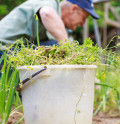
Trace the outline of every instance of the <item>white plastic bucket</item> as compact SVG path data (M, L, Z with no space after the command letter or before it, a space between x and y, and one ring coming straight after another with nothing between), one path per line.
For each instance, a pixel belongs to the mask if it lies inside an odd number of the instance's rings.
M41 73L29 81L23 86L22 91L22 99L24 114L25 120L25 124L92 124L93 107L94 97L94 88L95 70L96 66L94 65L49 65L46 70ZM17 68L20 72L20 80L23 80L43 68L42 66L29 66L31 67L24 66L22 66Z

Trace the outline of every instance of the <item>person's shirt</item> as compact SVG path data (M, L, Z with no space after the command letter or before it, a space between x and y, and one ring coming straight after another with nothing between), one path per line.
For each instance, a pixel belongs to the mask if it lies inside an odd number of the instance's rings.
M37 14L40 9L41 8L45 6L49 6L55 9L59 16L61 16L61 12L59 2L58 0L29 0L25 2L24 3L17 7L12 11L5 17L0 21L0 45L2 42L3 46L5 44L11 44L22 37L27 39L32 42L32 41L36 42L37 36L37 23L36 19L35 14ZM52 39L56 39L48 32L47 31L43 25L39 17L39 27L38 25L39 33L39 39L41 40Z

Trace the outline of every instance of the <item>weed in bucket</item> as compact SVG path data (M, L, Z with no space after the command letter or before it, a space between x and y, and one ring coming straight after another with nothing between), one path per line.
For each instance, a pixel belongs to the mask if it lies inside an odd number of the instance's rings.
M19 66L28 65L26 66L33 65L68 65L74 64L83 65L97 65L98 67L98 69L96 71L96 76L100 81L103 84L111 86L111 87L119 89L118 83L119 81L116 75L120 76L119 75L119 69L116 69L120 67L120 56L118 55L114 52L113 53L109 47L108 49L109 44L113 41L113 38L118 37L119 39L119 36L114 36L104 50L96 46L93 46L93 43L91 39L90 38L86 39L83 45L78 45L77 41L67 43L61 46L62 45L54 46L38 46L38 47L33 44L32 43L31 47L25 47L21 39L19 42L19 46L20 44L21 48L17 50L18 43L17 41L16 50L12 52L13 53L9 55L9 60L13 63L15 67ZM101 89L103 94L103 99L104 97L108 90L107 86L103 86ZM118 43L116 47L115 45L114 48L119 46L119 44ZM101 63L103 59L105 63ZM102 58L101 59L101 54L104 57Z
M79 46L76 40L74 43L70 42L63 44L65 45L51 46L40 46L36 47L35 45L31 45L31 48L25 47L22 43L22 47L17 51L13 51L8 57L11 62L16 66L31 65L58 65L69 64L67 65L75 64L88 65L92 64L92 65L96 64L97 65L101 63L101 58L99 54L100 53L102 52L101 49L96 46L91 45L93 44L91 40L90 39L86 39L85 43L83 45ZM32 48L37 47L34 49Z
M34 49L33 50L34 45L31 47L26 47L22 44L20 49L17 51L12 51L10 55L8 56L10 61L12 62L15 67L23 65L26 65L27 67L33 65L63 65L65 66L62 67L67 69L63 69L59 72L58 70L57 72L61 73L61 71L67 76L63 77L65 76L59 75L62 76L60 79L65 78L70 78L70 76L73 72L79 68L83 68L80 66L76 66L79 64L84 65L86 64L91 65L91 63L94 64L99 61L95 61L98 60L101 62L99 55L97 54L99 50L98 49L96 45L93 49L92 44L92 43L90 39L88 39L83 46L79 46L77 42L72 43L72 42L64 44L65 45L59 46L61 45L49 47L39 46ZM76 113L75 118L71 123L77 122L78 115L75 111L79 108L79 105L76 106L76 103L80 103L82 104L80 99L80 102L78 102L80 94L81 94L82 87L84 87L84 85L81 87L80 88L79 82L79 78L76 78L75 81L77 86L78 84L79 86L77 89L74 88L76 93L76 91L80 92L75 95L73 102L71 102L70 98L68 104L64 104L66 107L66 111L70 110L71 111L69 115L70 119ZM60 107L55 106L53 111L55 112L58 108L62 108L60 109L61 110L65 110L61 106L69 97L67 94L71 94L71 92L69 86L61 89L59 86L60 85L68 85L68 82L64 81L66 82L61 83L57 79L57 82L58 86L55 86L60 88L60 90L64 90L64 88L66 89L65 92L67 91L66 98L61 97L61 95L65 94L65 93L61 91L59 95L59 92L57 92L59 96L54 96L54 98L59 97L60 99L58 100L63 101L60 106ZM82 77L80 78L87 77L83 75L87 74L88 76L92 70L94 76L94 72L91 68L90 71L89 71L86 72L87 69L80 69L82 70L80 71L75 72L75 77L77 73L77 75L81 75ZM91 107L86 111L90 111L91 114L90 115L86 121L87 122L91 123L92 119L92 113L93 95L92 95L91 95L91 99L90 101L89 99ZM39 88L39 91L34 98L32 105L33 103L33 105L37 103L39 102L33 102L40 99L37 99L37 96L41 93ZM45 92L49 92L47 96L43 98L48 98L49 94L52 93L53 90L52 89L50 93L50 89L49 87ZM25 120L26 119L28 114L25 113L28 111L25 111L26 107L24 108ZM25 102L26 98L23 97L23 107L24 107L26 103ZM74 87L75 86L73 83L73 82L70 81L70 86ZM91 83L92 83L92 87L89 89L93 89L93 81L94 78L92 78ZM34 94L33 91L34 90L30 91L29 89L29 94ZM54 72L50 72L54 74L48 77L54 77L52 76L56 74ZM53 68L55 67L57 71L57 67L59 66L52 66ZM53 81L49 84L51 85L50 87L52 87ZM39 85L38 81L37 83L34 83L34 85ZM89 96L91 93L93 94L93 90L92 91L90 94L86 91ZM41 98L45 95L42 93L40 98ZM69 106L74 106L73 108L69 108L68 105L69 104ZM84 120L80 120L80 119L81 116L79 116L79 120L82 122ZM83 79L85 83L88 80ZM57 116L53 118L58 118L61 116ZM26 101L28 101L32 98L29 99L29 95L27 95L29 100ZM44 104L46 107L47 102ZM71 65L66 67L65 65ZM81 72L81 71L85 72L85 74ZM24 91L22 89L22 95ZM30 107L27 110L33 107L34 106ZM32 117L31 116L28 120L31 118L32 120ZM37 117L36 121L38 121L39 122ZM45 77L47 77L47 73L46 76L42 76ZM94 66L90 67L92 68L93 67L94 69ZM63 119L64 123L66 122ZM89 69L89 67L85 66ZM64 72L64 70L66 70L65 73ZM55 77L57 78L57 74ZM83 116L85 115L83 114L81 115ZM28 121L25 123L29 123ZM41 100L40 105L42 102ZM51 104L50 100L49 103ZM64 111L61 113L63 114ZM51 118L49 117L48 116L49 119L48 120ZM66 68L69 67L69 69ZM47 83L46 81L45 85ZM41 86L42 85L38 86L41 87ZM44 111L43 114L45 114ZM59 113L61 115L60 111ZM37 91L36 89L35 92ZM88 96L87 99L89 98ZM40 110L39 113L41 112ZM68 119L67 122L69 121ZM21 57L21 61L20 59ZM69 77L68 75L69 73Z

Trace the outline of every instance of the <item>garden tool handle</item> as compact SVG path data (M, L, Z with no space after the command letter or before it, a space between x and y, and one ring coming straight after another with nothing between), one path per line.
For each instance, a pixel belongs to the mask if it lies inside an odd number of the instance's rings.
M19 84L23 84L23 85L28 81L32 79L32 78L36 76L40 73L47 69L47 67L45 65L44 68L35 73L29 77L20 82L19 83L16 87L17 92L18 91L21 91L21 88Z

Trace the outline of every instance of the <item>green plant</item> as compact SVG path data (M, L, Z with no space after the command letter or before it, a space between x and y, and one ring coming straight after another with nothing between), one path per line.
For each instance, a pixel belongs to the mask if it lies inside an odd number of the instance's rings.
M7 56L5 52L4 55L4 65L2 71L2 76L0 82L0 115L2 120L2 124L6 124L10 114L13 103L13 99L15 94L15 88L18 82L18 71L16 69L12 69L11 71L11 64L7 62Z
M99 80L100 84L96 84L98 85L102 84L102 88L101 86L98 91L98 89L95 90L96 94L95 95L95 106L96 110L95 112L96 114L99 110L103 110L104 112L109 111L110 111L110 108L117 109L119 112L120 108L120 97L119 99L120 88L119 84L120 80L120 70L119 72L120 66L120 56L116 53L111 51L113 50L110 49L118 47L119 45L118 43L116 46L110 47L108 49L109 44L113 41L113 39L117 37L119 40L119 36L114 36L104 50L103 55L105 56L104 59L105 65L103 66L99 65L97 70L96 71L96 76ZM111 104L108 103L113 103Z
M36 17L37 27L36 25L37 29L37 45L40 46L39 33L39 19L37 14L34 16Z

